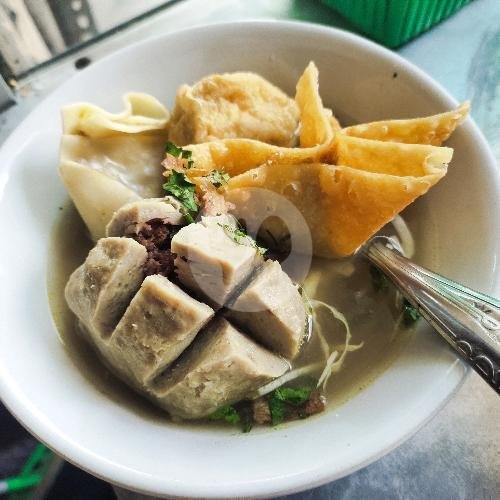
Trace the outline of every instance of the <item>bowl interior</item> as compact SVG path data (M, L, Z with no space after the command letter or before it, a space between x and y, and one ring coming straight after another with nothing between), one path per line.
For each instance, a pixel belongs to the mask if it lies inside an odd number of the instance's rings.
M464 376L465 368L441 342L423 326L394 363L372 385L344 405L310 421L272 430L257 430L247 435L216 429L195 430L145 418L98 390L73 364L55 330L46 299L46 270L51 227L67 197L57 175L60 105L85 99L111 110L120 110L122 93L131 90L149 92L171 107L177 86L215 72L242 70L257 71L293 96L295 83L309 60L314 59L320 71L320 91L324 101L344 123L433 114L450 108L456 103L430 79L398 57L371 43L341 31L304 24L273 23L220 25L181 32L135 45L89 67L66 83L38 107L9 139L0 153L1 208L6 232L0 250L2 277L0 288L0 395L14 414L37 436L73 462L99 476L129 488L156 494L214 497L270 495L302 489L341 476L377 458L407 437L437 409ZM499 191L493 160L481 136L469 119L449 141L456 154L446 178L427 195L412 206L406 214L417 239L418 260L426 266L489 293L498 281L494 269L499 227L489 216L498 207Z

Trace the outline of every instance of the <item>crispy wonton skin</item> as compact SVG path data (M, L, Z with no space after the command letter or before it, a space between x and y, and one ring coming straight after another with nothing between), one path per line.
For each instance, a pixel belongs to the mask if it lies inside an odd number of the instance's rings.
M333 145L329 142L308 148L292 148L276 146L250 139L224 139L188 146L194 161L194 166L185 172L191 178L208 175L214 169L223 169L231 176L235 176L266 163L271 164L316 162L330 154Z
M254 138L243 137L219 139L197 144L192 144L186 147L192 152L194 167L186 173L192 178L208 175L213 169L224 168L227 173L234 176L259 166L265 163L296 163L319 162L331 154L333 134L340 129L338 122L330 109L324 108L319 92L318 77L318 69L312 61L307 67L297 83L295 100L300 114L300 147L286 147ZM175 111L171 122L175 121Z
M429 144L438 146L448 139L451 134L460 123L468 116L470 105L467 100L457 108L447 112L431 116L402 120L389 120L360 124L345 128L341 131L347 135L362 138L384 141L390 141L413 144Z
M178 145L196 144L216 139L237 138L248 138L280 146L291 146L295 141L295 133L299 118L299 111L295 102L282 91L260 76L249 72L235 72L237 73L214 74L200 80L192 86L181 85L178 90L174 109L169 126L169 140Z
M315 64L311 61L297 83L295 98L300 110L301 119L300 142L300 147L312 147L324 143L330 139L334 130L338 129L338 123L331 110L324 108L319 92L319 73Z
M295 204L304 217L311 231L314 255L326 257L343 257L351 254L397 214L441 179L446 174L446 164L425 165L424 175L399 175L365 171L349 167L315 163L317 164L273 165L265 165L230 179L228 186L228 198L237 205L239 192L244 197L246 188L261 188L270 190L283 196Z
M439 147L423 144L409 144L365 139L347 136L339 132L335 137L333 152L333 164L343 165L366 171L396 175L419 176L425 175L429 166L449 163L453 153L452 148Z

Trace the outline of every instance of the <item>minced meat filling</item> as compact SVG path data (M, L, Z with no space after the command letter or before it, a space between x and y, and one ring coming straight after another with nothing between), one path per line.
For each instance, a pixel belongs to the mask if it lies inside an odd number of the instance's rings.
M174 264L175 254L170 251L172 237L176 234L180 227L166 223L161 219L151 219L143 224L140 230L136 233L127 235L135 240L146 248L148 256L144 267L146 276L158 274L168 277L172 276L174 272Z
M285 405L284 410L283 421L287 422L295 420L304 419L310 416L323 412L326 406L326 399L319 390L314 390L307 401L299 405L295 405L289 404ZM272 424L272 416L269 402L264 396L251 402L253 422L260 425L268 424Z
M325 408L326 404L326 398L317 390L313 391L310 397L306 402L301 405L294 407L289 407L288 411L284 420L289 421L294 420L303 419L316 414L323 412Z

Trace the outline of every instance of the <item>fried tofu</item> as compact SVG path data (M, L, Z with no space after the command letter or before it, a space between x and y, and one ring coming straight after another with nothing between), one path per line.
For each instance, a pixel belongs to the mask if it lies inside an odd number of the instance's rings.
M178 90L174 110L170 121L168 132L169 140L179 145L195 144L216 139L235 138L248 138L280 146L291 146L295 141L295 133L299 119L299 109L295 101L289 97L285 93L257 74L248 72L235 72L237 73L216 74L205 77L192 86L182 84Z

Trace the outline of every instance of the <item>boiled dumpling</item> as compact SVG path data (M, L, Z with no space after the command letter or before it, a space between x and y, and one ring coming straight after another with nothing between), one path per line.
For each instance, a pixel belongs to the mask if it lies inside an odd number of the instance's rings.
M155 135L157 131L163 131L168 121L169 114L165 107L153 96L143 93L130 92L124 95L124 110L119 113L108 112L98 106L84 102L67 105L62 110L63 132L67 134L78 135L94 138L126 134L138 134Z
M113 114L93 105L85 103L76 103L63 108L63 133L60 152L60 175L71 197L88 228L93 239L96 240L105 235L105 227L114 212L125 203L145 198L160 196L162 191L161 161L163 156L167 122L169 117L167 110L154 98L146 94L125 94L125 109L122 113Z

